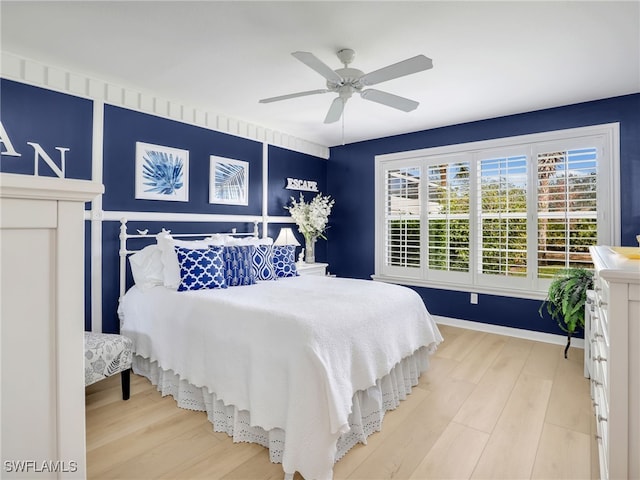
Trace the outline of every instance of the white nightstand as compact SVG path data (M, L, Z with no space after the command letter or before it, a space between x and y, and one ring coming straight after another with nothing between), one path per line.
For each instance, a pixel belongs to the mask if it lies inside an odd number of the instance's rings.
M322 276L326 275L326 272L328 265L327 263L301 263L297 262L296 265L297 272L301 275L317 275Z

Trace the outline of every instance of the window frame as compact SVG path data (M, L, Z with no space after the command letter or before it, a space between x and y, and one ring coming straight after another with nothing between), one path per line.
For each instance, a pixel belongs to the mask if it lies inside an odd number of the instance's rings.
M568 149L567 145L586 146L582 141L598 137L598 171L596 193L598 205L598 228L597 245L620 245L620 186L619 171L620 157L619 122L552 131L386 154L375 156L375 272L372 279L394 283L450 290L475 292L521 298L544 299L550 280L537 278L537 266L528 269L526 282L512 282L513 278L496 275L479 275L476 269L479 255L478 216L476 209L470 212L469 229L470 256L469 261L469 273L429 270L425 247L428 241L426 221L426 208L422 207L420 227L421 238L420 267L416 268L394 267L385 265L384 251L385 247L385 171L394 168L416 167L420 169L420 197L422 203L428 198L427 166L464 158L470 161L470 194L472 203L478 202L478 178L479 158L497 154L503 156L515 151L527 151L527 204L534 207L534 211L527 211L527 251L537 250L537 169L530 168L533 158L538 158L538 154L549 152L554 145L562 146L563 151Z

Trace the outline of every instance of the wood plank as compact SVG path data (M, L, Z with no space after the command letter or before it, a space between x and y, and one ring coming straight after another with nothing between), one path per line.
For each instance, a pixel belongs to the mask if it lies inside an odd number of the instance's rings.
M424 399L414 413L385 437L377 448L371 450L363 463L349 475L349 479L373 479L408 478L442 434L451 420L474 387L471 383L451 379L447 382L440 384L438 389Z
M458 479L469 478L489 438L489 434L465 426L455 422L451 422L423 460L408 478L417 480L428 479Z
M572 355L573 360L562 359L559 363L554 380L546 422L584 433L589 434L591 428L590 423L593 417L592 404L589 391L589 380L583 377L584 369L578 355Z
M481 338L479 342L473 346L469 352L451 374L451 377L457 379L477 384L485 373L488 370L502 350L507 342L507 338L502 336L485 334Z
M470 330L464 330L459 334L451 337L444 337L445 341L438 346L438 355L441 357L449 358L460 361L466 357L474 346L487 334L482 332Z
M563 353L564 347L559 345L544 343L535 343L532 348L530 355L528 357L523 369L523 373L531 375L536 375L546 379L553 380L557 370L559 362L563 359Z
M531 351L533 344L525 340L509 339L502 347L491 366L480 380L477 386L456 415L454 421L474 429L488 433L492 432L513 389Z
M519 378L501 416L473 473L471 478L478 479L513 479L530 478L541 434L545 413L547 408L552 385L552 381L535 376L523 374Z
M578 432L546 423L543 429L531 478L542 480L566 480L573 479L580 480L590 478L590 438L588 434Z
M395 410L389 411L385 414L382 427L382 432L378 432L374 433L368 437L366 445L360 444L355 446L340 460L334 465L334 476L335 480L347 478L371 455L372 451L379 447L386 438L387 432L391 432L396 430L415 414L416 409L423 408L422 403L431 393L420 389L414 388L412 392Z

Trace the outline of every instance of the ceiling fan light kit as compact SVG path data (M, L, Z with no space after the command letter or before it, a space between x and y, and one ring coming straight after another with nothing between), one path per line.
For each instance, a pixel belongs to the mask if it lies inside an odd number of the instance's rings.
M361 98L394 108L405 112L409 112L416 109L420 103L413 100L376 89L364 88L369 86L433 68L432 60L424 55L419 55L382 68L366 74L360 70L348 66L355 57L355 50L346 48L338 51L336 55L345 68L332 69L310 52L292 52L294 57L318 73L326 79L326 89L318 89L262 99L259 103L269 103L299 97L324 93L335 93L339 94L333 101L323 123L333 123L339 120L343 113L346 102L356 92L360 94Z

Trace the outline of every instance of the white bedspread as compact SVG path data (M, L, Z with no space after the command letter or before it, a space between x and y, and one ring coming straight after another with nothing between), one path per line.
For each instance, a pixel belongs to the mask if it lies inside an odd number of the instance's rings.
M267 430L277 427L283 429L286 435L282 462L285 473L297 472L309 479L331 478L338 436L347 431L352 397L356 391L366 389L386 374L401 360L423 346L434 348L443 339L418 294L409 288L371 281L315 276L301 276L247 286L192 292L175 292L159 286L145 292L133 287L122 299L120 313L123 320L122 333L134 339L136 353L157 362L162 369L170 369L196 386L204 386L227 404L250 412L251 423Z

